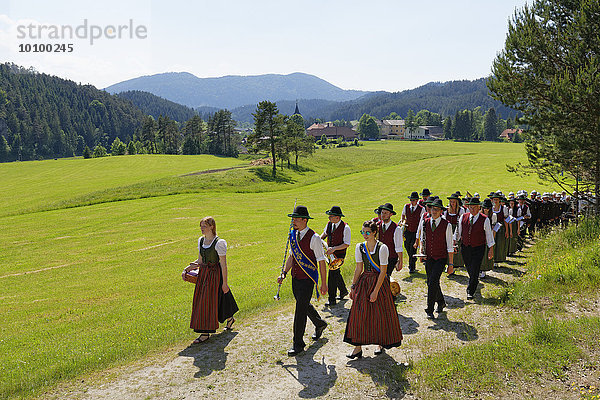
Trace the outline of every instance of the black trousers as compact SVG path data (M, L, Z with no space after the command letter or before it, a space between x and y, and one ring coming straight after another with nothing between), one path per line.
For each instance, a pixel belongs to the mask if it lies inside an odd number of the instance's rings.
M412 256L418 251L414 247L416 240L416 232L412 232L405 230L404 233L404 244L409 260L409 270L411 271L415 270L417 258Z
M483 245L475 247L462 245L461 249L464 263L468 273L469 277L469 283L467 289L467 294L474 295L479 281L479 277L480 269L484 254L485 251L487 251L487 245Z
M389 257L388 260L387 270L386 273L388 277L391 277L391 275L395 268L399 260L400 259L396 258ZM393 253L396 255L397 255L397 253Z
M307 316L316 327L320 327L326 325L326 323L320 316L310 302L314 289L314 282L310 279L300 279L292 278L292 291L296 300L296 304L293 329L294 333L293 341L293 345L296 350L303 349L306 345L303 338L306 328Z
M329 298L330 303L336 303L336 294L339 288L340 296L344 296L348 294L348 290L347 289L341 273L341 269L334 270L328 270L328 277L327 281Z
M441 290L440 279L446 265L447 258L438 259L438 260L428 257L425 262L425 266L426 272L428 289L427 294L427 305L426 312L431 314L434 310L436 302L440 308L441 307L445 306L445 302L443 294Z

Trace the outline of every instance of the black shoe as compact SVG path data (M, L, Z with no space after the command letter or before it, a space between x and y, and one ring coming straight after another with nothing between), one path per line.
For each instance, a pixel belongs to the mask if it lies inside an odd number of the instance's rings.
M446 304L441 304L443 305L438 305L437 311L438 313L442 313L444 309L446 306Z
M425 309L426 315L427 313L427 318L430 319L435 319L435 317L433 313L434 312L427 309Z
M350 293L346 292L344 294L340 294L337 298L337 300L342 300Z
M312 339L314 340L318 340L322 335L323 332L328 325L326 322L325 324L315 329L315 333L312 335Z
M467 300L473 300L474 298L474 296L470 294L467 294Z
M304 351L304 349L302 348L296 348L294 347L289 350L288 350L287 354L289 357L293 357L296 356Z
M336 305L337 304L336 301L332 301L330 300L328 301L324 304L324 305L328 307L331 307Z
M378 348L378 349L374 351L374 355L379 355L385 352L383 351L386 349L382 348Z
M362 358L363 353L362 350L356 353L352 354L345 355L350 359L358 359Z

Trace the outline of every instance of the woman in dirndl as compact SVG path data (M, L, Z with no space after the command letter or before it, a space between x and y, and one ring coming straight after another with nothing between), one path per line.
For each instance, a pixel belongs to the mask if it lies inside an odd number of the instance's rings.
M510 235L509 239L508 248L508 255L511 255L517 252L519 247L518 239L519 237L519 221L512 220L509 224ZM516 200L514 197L508 199L509 206L508 207L509 212L509 216L516 220L519 208Z
M497 214L493 213L492 210L493 205L491 200L487 197L482 204L482 210L481 212L489 218L492 228L497 224ZM486 277L486 272L492 270L494 266L494 259L489 259L487 250L483 256L483 258L480 269L479 279ZM492 229L492 233L495 241L497 236L496 232Z
M357 244L355 252L356 266L350 293L350 298L353 300L348 319L343 341L355 346L354 350L346 356L352 359L363 357L362 345L375 344L379 346L374 355L382 354L385 349L400 346L403 336L390 288L390 283L386 275L389 251L386 245L376 239L376 235L378 231L377 224L371 220L363 223L361 233L366 241Z
M443 214L445 218L452 226L452 231L454 235L458 226L461 216L465 213L464 208L460 205L461 200L457 192L446 198L449 200L449 206ZM453 257L454 268L464 266L461 251L461 244L459 239L455 248L455 253ZM453 275L454 271L453 273L448 275Z
M496 233L494 257L494 266L498 266L500 262L505 262L507 259L507 251L510 234L508 225L505 220L508 215L508 208L501 203L503 196L501 192L496 192L491 195L491 199L493 203L492 211L496 216L497 222L500 226ZM495 228L493 224L491 228Z
M198 243L199 255L197 260L184 269L183 275L192 270L198 270L193 300L190 328L201 335L192 343L197 344L208 340L210 333L215 333L220 323L227 321L225 330L231 330L235 320L233 316L239 309L228 285L228 276L226 255L227 249L227 242L216 235L216 223L213 217L208 216L201 219L200 226L203 236L199 238Z

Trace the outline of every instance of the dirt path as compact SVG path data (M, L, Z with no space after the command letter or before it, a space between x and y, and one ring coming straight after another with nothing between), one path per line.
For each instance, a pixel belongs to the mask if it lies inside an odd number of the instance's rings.
M428 320L424 311L426 298L424 267L417 273L409 276L407 268L393 274L403 288L397 305L404 336L403 345L378 356L373 355L376 346L363 347L364 359L349 361L345 356L353 348L342 341L351 301L345 299L331 310L323 306L324 299L314 305L329 325L319 342L310 340L314 328L309 320L307 327L307 351L296 357L288 357L285 352L291 347L293 312L291 304L236 323L234 331L215 334L207 342L198 345L182 346L122 368L104 372L91 382L81 382L61 387L42 397L60 399L201 399L234 398L254 399L333 398L337 399L396 398L415 399L408 384L394 379L394 375L407 363L451 347L493 339L516 329L511 321L516 311L494 306L487 299L489 291L516 279L523 274L524 257L520 255L492 272L479 285L484 297L476 296L475 301L466 301L467 274L464 268L459 268L455 277L442 276L442 287L448 306L447 311L435 320Z

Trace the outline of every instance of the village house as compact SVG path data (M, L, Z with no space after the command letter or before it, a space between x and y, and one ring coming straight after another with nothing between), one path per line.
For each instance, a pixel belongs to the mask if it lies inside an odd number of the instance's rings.
M499 136L500 139L502 140L513 141L515 133L517 132L517 129L505 129ZM522 129L518 129L519 136L520 135L522 135Z

